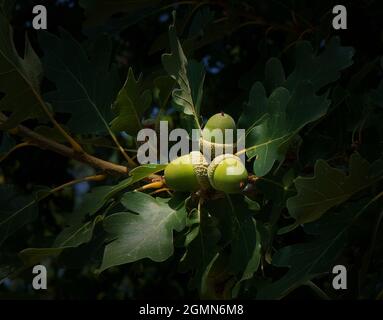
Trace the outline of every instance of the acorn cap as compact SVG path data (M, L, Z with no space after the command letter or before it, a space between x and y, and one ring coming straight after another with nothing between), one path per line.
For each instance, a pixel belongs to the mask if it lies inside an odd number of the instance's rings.
M234 153L236 152L236 147L237 147L236 143L230 144L224 144L211 142L201 137L199 141L200 150L204 155L207 160L209 158L212 159L220 155Z
M178 191L196 191L200 189L205 189L211 186L210 185L207 176L207 168L208 164L206 160L202 154L198 151L195 151L188 154L175 159L169 163L165 169L164 173L166 184L172 189Z
M210 188L211 187L209 181L207 172L208 168L208 163L206 159L202 153L198 151L193 151L189 154L192 159L193 169L196 177L201 188L201 189L206 190Z
M200 150L207 158L214 159L218 155L229 153L234 153L236 148L235 138L236 129L236 125L234 119L229 115L222 112L211 116L202 131L202 136L199 142L200 146ZM231 141L226 141L226 134L225 130L231 130L232 137Z

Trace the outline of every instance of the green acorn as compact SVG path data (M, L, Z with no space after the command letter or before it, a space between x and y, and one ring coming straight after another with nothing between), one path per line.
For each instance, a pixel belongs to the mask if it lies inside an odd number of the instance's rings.
M222 112L214 115L208 120L202 132L202 136L200 139L200 150L208 157L207 153L210 149L211 160L217 155L231 152L235 152L235 145L234 141L232 143L226 143L225 138L225 129L233 130L233 140L234 140L236 131L236 125L234 119L229 115ZM222 141L216 141L216 137L214 136L214 132L222 133Z
M211 186L215 189L229 194L236 193L240 193L246 184L248 175L246 168L239 157L231 154L225 154L217 157L211 162L208 168L208 176Z
M207 174L208 163L202 154L198 151L194 151L189 154L180 157L170 162L165 169L164 176L166 185L173 190L178 191L187 192L196 191L200 189L206 189L210 188L209 180Z

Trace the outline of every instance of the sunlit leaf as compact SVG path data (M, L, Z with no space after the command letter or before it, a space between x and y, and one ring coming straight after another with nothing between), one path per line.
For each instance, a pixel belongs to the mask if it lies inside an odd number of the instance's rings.
M104 222L104 227L108 234L111 242L106 245L103 260L100 271L104 270L113 266L129 263L142 259L147 258L157 262L165 261L172 255L174 250L173 243L173 230L180 231L185 227L186 212L183 200L176 199L166 200L152 197L146 194L135 192L130 193L126 193L122 198L121 202L128 211L116 213L106 218Z
M113 196L145 178L164 169L167 165L147 164L136 168L130 171L130 177L113 186L105 186L95 187L90 193L86 194L83 200L83 204L79 210L79 215L84 213L92 215L102 208L106 202L113 198Z

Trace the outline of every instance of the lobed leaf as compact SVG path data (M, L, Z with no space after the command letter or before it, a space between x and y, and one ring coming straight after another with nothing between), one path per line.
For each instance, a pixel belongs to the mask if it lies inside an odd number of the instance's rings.
M254 173L258 176L264 176L271 170L276 161L283 161L287 150L293 138L303 127L325 115L330 104L327 98L327 94L317 95L318 91L330 83L338 79L340 75L340 71L352 64L353 49L348 47L341 47L338 38L332 38L325 49L320 55L315 55L311 46L308 42L299 42L296 46L295 56L296 62L295 68L285 81L285 74L279 59L271 58L266 65L265 85L270 93L269 97L262 83L256 82L251 89L249 99L239 120L239 126L246 129L246 154L251 159L256 158L253 165Z
M28 266L35 265L42 262L47 258L58 257L65 250L70 248L74 248L91 241L96 224L102 221L102 216L97 216L94 220L89 222L76 224L63 229L63 230L56 238L54 242L51 247L45 248L29 248L22 250L19 254L19 256L25 265Z
M318 160L315 165L313 177L297 177L294 182L298 193L287 200L287 207L291 216L295 218L297 224L307 223L319 219L327 210L348 200L351 196L375 182L383 176L375 176L376 172L371 175L370 168L370 164L358 154L353 154L350 159L349 170L349 174L347 175L339 169L332 168L324 160Z
M94 188L91 192L85 195L82 206L80 208L78 214L90 214L90 215L94 214L99 210L111 199L118 193L126 189L132 185L142 180L151 175L163 170L167 165L148 164L135 168L130 171L130 177L113 186L102 186Z
M189 63L182 49L180 42L177 37L174 24L169 27L169 36L171 51L171 53L162 55L162 63L167 73L175 80L178 85L178 88L174 89L172 94L175 105L183 112L187 115L194 117L195 124L199 127L199 113L202 96L202 92L205 73L203 65L194 61Z
M0 111L6 111L11 113L5 123L0 123L0 128L4 130L11 129L27 119L36 118L42 115L42 100L40 96L40 85L42 74L42 67L39 59L32 47L28 39L25 40L25 48L24 57L20 57L15 47L13 40L13 31L4 13L0 9L0 92L6 95L0 99Z
M117 98L113 105L113 108L118 115L111 121L111 129L116 132L125 131L130 135L134 135L143 127L141 122L145 111L150 107L152 100L152 96L150 90L143 90L142 79L140 78L136 80L132 69L130 67L128 74L127 79L123 87L118 94Z
M26 195L22 193L14 186L10 185L0 184L0 247L6 239L24 226L38 217L38 208L36 199L31 195Z
M110 267L133 262L141 259L148 258L157 262L166 261L173 253L173 230L180 231L185 227L186 217L186 212L184 201L154 198L144 193L133 192L123 195L121 202L128 211L114 214L104 219L104 228L108 232L111 242L106 245L100 272Z
M206 211L202 208L203 212L199 212L200 218L200 224L194 226L191 230L192 237L188 237L193 240L187 242L186 251L180 261L180 271L183 272L192 271L192 276L189 283L191 288L198 289L200 292L203 288L203 283L204 275L212 264L214 259L219 251L218 241L220 240L221 235L219 230L210 216L208 216Z
M71 117L67 125L74 133L99 133L107 131L109 122L112 118L111 106L118 90L119 82L115 68L110 66L111 50L111 40L104 35L97 39L92 48L92 54L90 58L78 42L68 33L62 30L61 33L61 38L46 32L39 33L39 41L44 53L43 64L47 78L55 84L57 90L49 93L45 95L46 100L51 103L55 111L71 114Z
M291 139L307 124L318 119L326 113L329 103L325 96L315 96L314 89L310 82L303 82L291 93L284 87L276 88L268 99L264 94L265 90L259 82L252 89L254 96L261 96L260 101L264 103L267 101L265 109L265 103L258 108L258 114L267 109L267 114L262 117L258 124L256 121L246 132L246 150L247 156L251 159L256 157L253 166L254 173L258 176L264 176L271 170L275 162L283 160Z
M293 290L319 275L330 272L343 248L346 246L349 229L353 221L365 211L366 207L365 202L356 205L352 205L345 208L341 213L327 216L313 223L307 224L304 228L307 233L315 236L314 240L310 242L297 244L284 247L274 254L272 260L272 264L277 267L287 267L290 269L281 279L263 287L258 292L257 299L280 299L284 297Z

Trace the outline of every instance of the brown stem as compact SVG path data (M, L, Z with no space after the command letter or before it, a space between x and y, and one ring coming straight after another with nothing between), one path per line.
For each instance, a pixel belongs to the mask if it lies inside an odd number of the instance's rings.
M24 142L17 145L12 148L6 153L2 156L0 156L0 162L2 162L7 158L15 151L21 148L28 147L28 146L32 146L34 145L28 142Z
M253 184L255 184L259 179L263 179L254 175L249 175L248 178L248 183Z
M49 192L49 194L53 194L54 193L62 190L66 188L82 182L90 181L97 182L102 181L106 179L106 175L102 174L98 175L90 176L87 177L76 179L59 186L53 189Z
M164 189L165 186L166 188L164 181L162 180L157 180L159 181L154 181L139 188L134 191L140 191L140 192L145 190L152 189Z
M93 156L85 152L79 152L67 146L45 137L31 130L24 126L20 125L10 131L10 133L19 135L23 137L27 142L30 142L34 145L46 150L50 150L69 158L77 160L81 162L86 163L95 168L100 169L104 172L108 174L115 175L126 175L129 171L127 167L112 163ZM3 122L8 118L0 112L0 122Z

